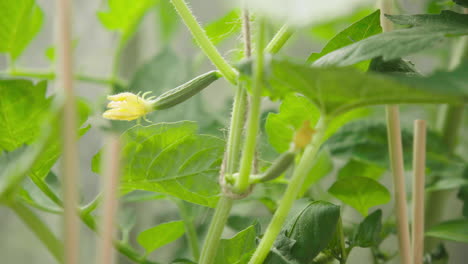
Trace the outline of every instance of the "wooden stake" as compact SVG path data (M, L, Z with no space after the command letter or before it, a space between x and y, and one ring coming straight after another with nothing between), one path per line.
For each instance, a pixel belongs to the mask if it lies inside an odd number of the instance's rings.
M77 214L78 203L78 199L79 174L77 139L75 98L73 88L73 67L71 41L71 0L56 0L57 19L56 22L56 35L58 54L57 82L56 85L58 95L63 93L64 101L60 102L63 107L62 131L63 149L62 171L63 185L64 213L64 225L65 263L70 264L78 264L79 246L79 218Z
M399 113L399 109L397 105L387 105L386 108L389 152L391 165L391 170L393 178L396 211L397 229L399 244L400 258L400 263L405 264L411 264L410 239L409 226L406 199L406 192L404 170L403 155ZM383 15L392 13L392 0L380 0L379 4L381 11L380 21L384 32L392 31L393 26L389 20Z
M118 190L120 171L120 140L118 135L113 134L108 136L108 146L105 153L104 174L103 195L104 193L103 202L102 215L100 227L100 248L96 264L109 264L114 263L113 241L115 230L115 223L114 221L118 206Z
M388 139L392 176L393 174L393 180L395 200L396 213L397 227L399 243L399 249L401 258L400 260L402 264L411 264L410 245L410 236L409 231L406 198L406 192L404 170L403 153L402 148L401 133L399 115L399 106L391 105L386 106L387 118Z
M414 124L413 160L413 219L412 236L413 264L423 264L424 237L424 196L425 176L426 142L426 122L423 120L416 120Z

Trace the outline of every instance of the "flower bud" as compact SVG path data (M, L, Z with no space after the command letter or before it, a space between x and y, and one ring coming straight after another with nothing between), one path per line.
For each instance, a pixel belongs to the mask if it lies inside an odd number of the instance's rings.
M296 132L293 141L295 150L296 149L302 149L306 147L310 142L314 133L316 132L312 127L311 129L310 120L305 120L302 125Z

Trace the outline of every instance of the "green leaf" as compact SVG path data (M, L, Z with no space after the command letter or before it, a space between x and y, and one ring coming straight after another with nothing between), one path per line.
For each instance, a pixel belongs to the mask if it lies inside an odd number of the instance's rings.
M421 87L413 87L400 83L396 80L384 75L375 73L365 73L349 68L318 68L303 64L297 64L284 60L277 60L271 61L271 72L267 77L268 84L267 85L271 94L277 97L284 96L289 93L296 92L301 93L315 103L322 112L330 116L335 116L360 107L392 103L462 103L468 100L461 91L455 95L455 93L445 94L445 87L438 87L438 91L424 89Z
M219 19L210 23L205 26L205 30L208 36L215 46L222 42L222 41L239 32L242 26L241 13L239 9L233 9L225 15Z
M433 237L441 239L459 242L468 243L468 219L460 219L458 220L453 220L444 222L437 225L429 228L429 230L424 234L427 236Z
M318 156L314 159L312 168L303 183L299 192L298 197L302 197L306 192L313 184L317 182L331 172L333 168L333 162L328 151L324 150L317 155Z
M357 227L354 231L353 236L351 242L351 247L357 246L365 248L373 246L378 245L381 239L382 221L382 210L379 209L374 212L368 215Z
M346 125L328 140L326 144L331 152L333 156L345 158L354 158L360 161L373 164L379 167L385 168L389 168L389 159L387 141L387 129L385 124L380 122L362 121L358 121ZM426 166L428 169L427 174L429 177L456 178L462 178L467 165L464 161L457 157L453 157L446 145L441 138L436 132L429 130L427 136L427 142L432 142L427 147L426 157L427 159ZM412 130L404 129L402 131L403 154L406 168L410 168L412 163Z
M255 250L256 246L256 228L252 225L236 234L236 235L229 239L221 239L214 263L231 264L246 264L251 256Z
M0 10L2 10L2 14L0 17L0 53L8 53L14 62L19 57L26 47L37 34L40 30L43 22L43 12L34 0L0 0Z
M463 6L464 7L468 8L468 0L452 0L459 5Z
M104 11L99 11L97 15L100 21L108 30L117 31L121 33L124 40L128 40L147 11L155 4L155 0L139 0L135 1L121 0L108 0L108 10Z
M41 132L43 121L49 109L51 100L46 97L46 92L47 86L46 82L40 82L34 85L31 81L23 80L0 80L0 114L0 124L0 151L3 150L11 151L19 147L24 144L30 144L38 137Z
M127 131L122 135L123 153L123 175L121 181L122 192L127 193L133 190L143 190L167 194L185 200L189 202L211 207L216 205L220 191L218 183L219 170L224 148L224 141L211 136L195 134L197 127L195 122L183 121L175 123L163 123L146 126L137 125ZM100 154L93 159L93 171L99 171Z
M468 179L458 178L443 178L427 186L426 187L426 191L428 192L444 190L447 190L468 186Z
M167 46L170 42L173 38L176 33L179 26L179 16L170 2L166 0L159 0L156 6L158 23L158 27L160 32L160 36L162 40Z
M185 229L183 221L174 221L172 222L164 223L143 231L138 235L137 240L139 244L145 248L146 252L149 253L157 249L178 239L185 233Z
M320 53L312 53L309 57L307 61L311 63L316 60L333 51L361 40L374 35L381 33L382 29L380 25L380 10L378 10L373 13L369 15L355 23L350 26L331 39L322 50ZM361 65L364 70L368 64L366 65Z
M328 192L340 200L344 203L349 205L359 211L362 215L367 216L369 208L374 206L388 203L391 198L389 191L382 185L373 179L362 177L354 177L352 178L347 178L336 181L330 188Z
M386 170L386 169L378 166L374 164L365 162L352 158L339 170L338 175L338 179L353 178L351 177L358 176L370 178L375 180L379 179Z
M320 116L318 109L306 98L302 96L290 95L283 100L278 113L272 113L268 114L265 126L265 129L267 133L269 143L280 153L284 152L288 150L292 141L294 134L303 124L306 120L310 121L311 126L314 126L317 122Z
M412 26L407 29L401 29L376 35L334 51L314 62L314 65L319 66L333 65L338 66L345 66L352 65L359 62L382 56L385 61L400 58L423 50L431 47L444 41L449 37L464 35L468 34L468 15L456 13L451 11L444 11L438 15L429 14L415 15L386 16L396 24Z
M429 91L439 91L443 86L445 94L461 95L468 99L468 62L464 61L457 68L450 72L444 71L437 71L427 77L402 75L396 75L392 77L403 83L416 87L424 88Z
M332 239L334 235L340 214L340 207L324 201L315 201L310 203L284 226L280 234L276 240L272 251L266 260L265 263L289 263L287 262L274 262L278 256L294 263L310 263L319 252L326 248Z
M346 16L342 16L313 26L310 31L313 36L322 40L328 41L344 29L348 27L352 24L362 19L370 14L374 11L375 8L365 7L360 9L355 10L352 14Z

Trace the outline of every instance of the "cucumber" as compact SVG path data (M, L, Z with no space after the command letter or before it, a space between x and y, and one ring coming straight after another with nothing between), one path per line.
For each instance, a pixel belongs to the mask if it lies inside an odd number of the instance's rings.
M221 77L220 73L217 71L211 71L195 78L182 85L168 91L164 93L155 99L153 105L153 110L160 110L169 108L181 103L187 100L202 90Z

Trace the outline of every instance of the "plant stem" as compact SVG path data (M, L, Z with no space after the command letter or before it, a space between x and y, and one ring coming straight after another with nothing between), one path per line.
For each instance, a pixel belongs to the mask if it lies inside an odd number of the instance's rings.
M340 216L337 227L337 232L339 236L340 245L341 253L340 264L345 264L347 260L347 255L345 243L344 233L343 228L343 224L342 217Z
M198 261L200 257L200 250L199 246L198 239L195 227L193 223L193 219L190 216L187 211L187 205L186 207L184 200L174 199L174 201L176 204L178 208L179 213L184 223L186 231L186 237L191 249L192 255L193 256L195 261Z
M18 77L25 77L41 79L52 80L56 79L56 74L53 72L43 72L30 70L20 69L16 69L5 72L0 73L0 75L6 75ZM117 80L113 79L109 79L93 76L77 74L73 76L75 80L85 82L103 85L114 85L116 84L123 85L122 81Z
M71 35L71 28L72 6L70 0L58 0L56 5L57 15L57 32L58 64L57 75L58 79L57 86L57 90L63 89L64 98L65 102L64 107L62 136L63 140L63 158L62 162L63 180L64 214L64 229L65 261L68 264L79 264L79 220L76 211L78 203L78 171L79 167L78 162L77 143L76 114L75 97L73 87L73 69Z
M115 231L115 222L114 220L117 212L118 204L118 190L120 170L120 143L119 136L114 134L110 134L107 139L108 143L105 153L104 183L103 189L104 197L103 201L101 223L99 227L101 232L99 252L96 263L99 264L109 264L113 263L114 255L113 257L112 243Z
M191 31L192 35L202 50L205 54L212 62L226 79L233 84L237 84L238 73L222 56L210 40L204 30L200 25L185 2L184 0L171 0L172 3L187 27Z
M17 202L12 202L9 206L17 215L29 228L38 238L49 251L56 260L60 263L64 263L63 254L63 250L62 243L42 220L31 210L27 207L21 203Z
M393 176L393 180L395 199L397 227L397 231L399 242L399 248L401 259L401 263L406 264L411 264L410 243L410 238L408 222L406 198L406 194L404 170L403 156L400 123L398 106L393 105L386 106L389 151L391 166L391 171Z
M305 179L312 167L314 158L315 158L318 151L323 142L325 134L325 121L322 117L315 128L316 132L312 141L305 149L301 159L296 169L295 170L283 197L280 202L278 207L261 241L249 263L250 264L262 264L270 250L286 219L287 215L290 210Z
M413 214L412 237L412 251L413 263L423 263L424 239L424 201L425 183L426 139L426 124L424 120L416 120L414 123L413 170Z
M261 105L261 95L263 84L263 77L264 55L263 51L265 38L264 37L264 22L260 17L258 32L258 37L256 43L256 48L257 54L255 62L254 83L250 100L250 110L248 114L247 125L247 133L242 153L239 176L236 180L234 188L236 192L241 193L245 192L249 186L249 180L255 154L260 123Z
M268 44L265 49L265 53L275 54L280 50L289 39L292 35L295 32L290 29L288 25L283 25Z
M201 254L199 263L206 264L210 264L214 263L220 238L231 209L232 208L233 200L230 198L223 195L219 200L208 231L207 235L205 239L205 243Z

